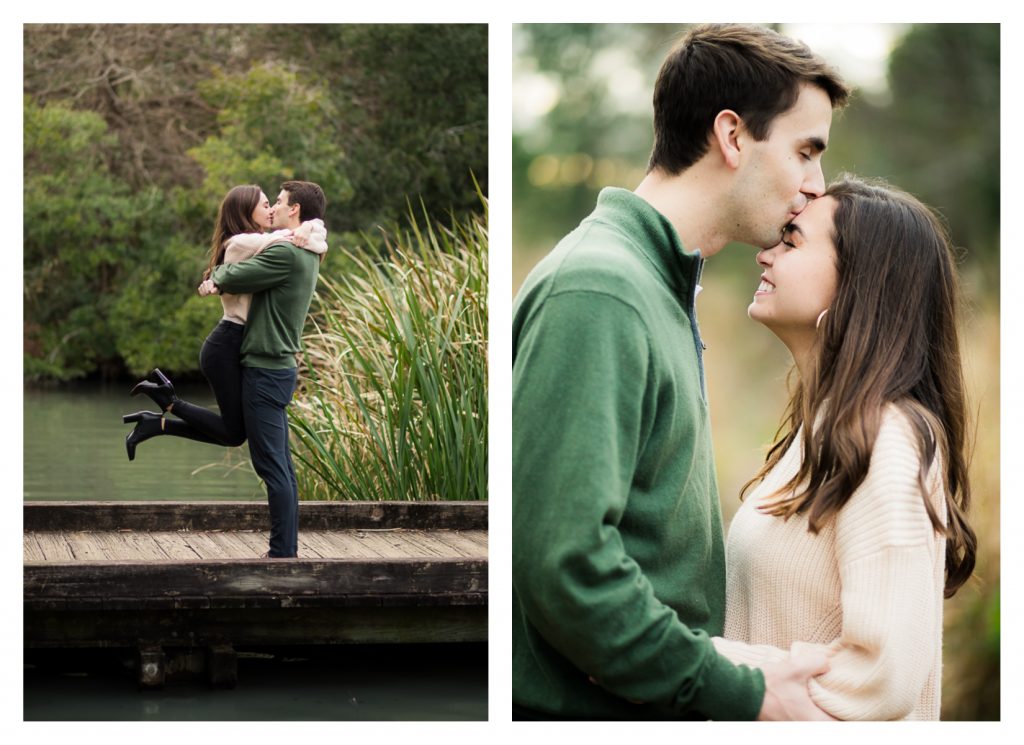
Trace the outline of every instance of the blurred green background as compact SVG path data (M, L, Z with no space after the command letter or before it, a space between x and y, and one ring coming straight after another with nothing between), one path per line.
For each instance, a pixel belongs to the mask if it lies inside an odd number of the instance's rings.
M999 126L1000 30L998 24L773 25L776 30L801 39L835 65L856 90L850 106L834 120L824 166L826 181L844 171L885 179L911 192L945 215L962 256L961 269L967 309L963 319L964 361L976 431L971 472L973 495L972 523L979 536L979 560L975 576L945 607L943 720L998 720L1000 716L999 375ZM643 177L652 142L652 90L658 67L686 25L544 25L517 25L513 32L513 293L535 263L592 210L600 188L613 185L633 189ZM698 309L707 349L705 357L723 513L728 521L735 514L740 486L756 471L777 428L787 398L785 378L792 359L772 334L745 316L760 274L752 247L736 244L713 256L705 266Z
M326 218L331 248L320 271L332 277L346 273L345 251L381 243L379 226L390 229L413 211L444 223L482 211L474 176L487 194L487 25L379 24L375 25L281 24L25 24L24 29L24 369L26 382L127 379L158 366L177 377L198 371L198 346L223 313L219 304L196 297L219 201L233 184L259 183L273 203L283 180L312 180L323 186L328 202Z

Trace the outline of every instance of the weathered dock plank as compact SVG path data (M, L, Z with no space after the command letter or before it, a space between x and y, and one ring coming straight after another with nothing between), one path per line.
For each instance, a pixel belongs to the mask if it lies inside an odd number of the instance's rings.
M64 533L47 534L43 533L29 534L34 535L43 551L44 555L44 560L53 561L73 561L75 557Z
M247 555L255 558L260 556L267 551L269 543L269 532L263 531L233 531L230 535L235 542L241 546L240 550L247 551Z
M191 660L197 649L230 673L231 645L467 641L486 641L488 577L486 505L477 503L301 503L298 559L261 559L268 542L266 505L248 503L48 503L24 504L24 643L31 646L132 646L153 660L164 660L162 649L176 648ZM159 686L161 668L140 682Z
M251 531L224 531L209 534L213 541L221 545L223 549L225 557L250 558L257 558L265 552L269 543L269 536ZM242 536L252 538L250 542Z
M267 530L268 515L266 504L251 502L26 502L23 510L25 531L94 531L127 529L145 531L209 530ZM299 505L300 530L378 529L382 528L487 530L487 504L478 502L321 502L301 501Z
M98 610L85 610L71 614L47 612L26 612L26 624L32 623L32 643L37 646L56 647L134 647L143 639L148 643L168 647L197 647L228 642L237 647L261 645L306 645L364 643L480 642L486 640L487 606L478 605L398 607L344 606L260 609L223 607L215 610L179 609L171 612L166 609L138 610L129 613Z
M487 554L486 533L481 531L418 531L409 537L411 541L430 542L426 545L433 545L444 555L478 556L482 553ZM483 540L474 540L474 536L483 536Z
M24 558L27 563L67 563L101 561L133 561L144 562L236 559L258 559L267 549L267 535L253 532L188 531L152 533L102 531L98 532L54 533L24 533ZM433 558L487 558L486 546L470 539L463 533L455 531L313 531L300 534L300 558L318 559Z
M127 532L120 535L126 546L127 555L133 555L144 561L165 561L170 558L160 545L152 534L145 532ZM36 535L46 535L40 533Z
M102 549L101 545L97 542L93 540L93 534L85 531L77 531L64 533L64 538L74 556L75 561L101 561L107 558Z
M379 554L366 546L356 538L352 531L310 531L299 535L300 555L304 548L312 549L322 557L333 557L346 559L369 558L378 558Z
M393 532L361 531L355 533L355 537L365 545L382 557L422 556L423 552L407 547L401 536Z
M188 544L186 531L158 531L149 534L170 560L188 561L203 558Z
M23 537L23 550L26 562L34 560L40 561L44 559L45 555L34 534L25 533Z
M281 597L287 597L290 604L301 605L304 598L358 598L394 596L407 599L414 605L417 596L474 596L486 589L486 561L476 560L436 558L428 560L380 559L371 560L318 560L296 561L265 560L252 562L215 560L164 562L99 561L86 564L38 563L26 564L25 591L27 605L51 607L81 599L130 598L166 601L167 607L186 607L193 598L236 597L255 607L262 605L281 606Z
M212 559L241 558L241 556L232 557L232 552L226 551L222 543L216 540L213 533L202 531L189 531L185 533L187 543L196 553L202 559Z

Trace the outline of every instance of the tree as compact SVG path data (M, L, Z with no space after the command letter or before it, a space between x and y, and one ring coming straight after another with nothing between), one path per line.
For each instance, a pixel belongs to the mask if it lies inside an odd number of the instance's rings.
M145 261L146 254L153 250L152 233L170 224L153 189L136 192L110 174L109 159L120 143L97 114L78 111L57 103L39 107L27 96L24 101L25 163L24 200L25 221L24 264L26 375L31 378L48 377L64 379L116 364L118 356L116 339L106 321L128 266Z
M898 183L939 209L949 221L955 243L966 248L973 265L984 265L988 288L998 293L998 264L1000 208L1000 33L998 24L929 24L915 26L891 56L889 74L893 98L878 142L901 175Z
M294 28L307 39L317 32L315 54L301 55L329 81L339 118L338 129L348 155L347 172L355 192L337 229L362 232L403 219L407 213L407 200L418 206L421 199L428 215L447 224L449 211L470 215L479 207L479 199L470 173L487 190L488 56L487 27L483 25L384 24Z
M296 179L318 182L328 196L327 225L339 224L347 209L345 203L352 198L353 189L346 174L347 165L344 153L339 144L336 109L323 87L302 80L299 74L270 63L250 69L245 75L215 72L214 76L197 84L200 95L219 110L217 118L220 130L188 153L203 167L205 175L199 195L206 204L217 203L231 187L241 183L259 183L273 198L281 181Z

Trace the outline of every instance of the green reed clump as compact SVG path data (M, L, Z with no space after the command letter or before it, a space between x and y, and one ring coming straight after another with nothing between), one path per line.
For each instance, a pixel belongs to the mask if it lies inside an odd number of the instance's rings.
M355 252L342 278L321 278L311 318L314 330L305 337L302 376L290 415L297 474L302 499L395 500L483 500L487 498L487 268L488 238L485 215L453 223L452 228L421 227L413 215L404 234L386 237L380 253Z

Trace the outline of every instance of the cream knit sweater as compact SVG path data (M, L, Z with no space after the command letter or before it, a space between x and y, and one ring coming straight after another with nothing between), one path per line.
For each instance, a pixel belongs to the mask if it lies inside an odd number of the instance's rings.
M291 230L279 230L269 233L249 233L237 234L227 239L223 263L237 263L250 258L276 243L291 242ZM252 296L248 294L236 294L222 293L220 297L224 311L223 319L242 325L246 323ZM303 248L308 251L322 255L328 250L326 240L327 232L322 220L316 219L308 222L312 229L307 243Z
M755 666L787 657L790 645L797 641L831 645L830 671L810 681L811 698L830 715L843 720L939 719L940 701L945 540L931 527L917 481L919 457L907 419L891 405L885 413L865 480L842 509L816 536L808 531L804 515L785 520L759 512L756 506L796 474L803 447L799 436L776 466L745 500L732 521L727 538L727 588L725 638L714 638L716 649L733 662ZM938 470L933 463L928 480L931 501L943 522L946 512Z

